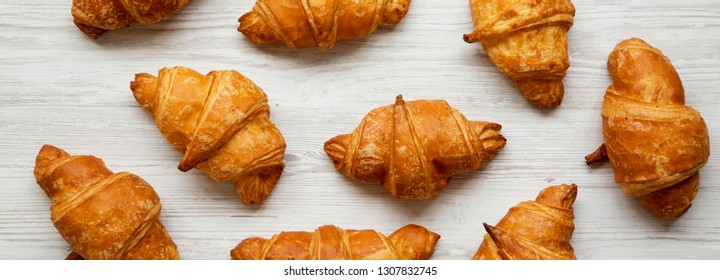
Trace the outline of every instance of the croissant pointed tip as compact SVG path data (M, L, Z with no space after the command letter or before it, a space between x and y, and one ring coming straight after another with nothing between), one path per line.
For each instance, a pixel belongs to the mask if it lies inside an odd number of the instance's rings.
M192 166L191 166L187 163L184 161L183 161L178 165L178 169L183 172L186 172L192 169L194 167Z
M196 161L198 161L196 159L192 158L188 155L189 149L188 151L187 149L185 154L181 160L178 166L178 169L183 172L187 172L193 168L197 165Z
M82 256L74 251L73 251L64 259L67 260L85 260Z
M499 235L503 233L495 227L490 225L486 223L483 223L483 226L485 230L492 240L496 243L502 243L500 242L499 241Z
M589 165L602 161L606 161L609 159L606 148L606 145L603 143L597 150L590 154L586 156L585 155L586 164Z
M483 226L486 231L487 232L489 233L493 231L494 229L494 227L486 223L483 223Z
M473 31L472 33L467 34L463 34L463 40L467 43L474 43L479 42L481 38L480 37L479 33L477 31Z

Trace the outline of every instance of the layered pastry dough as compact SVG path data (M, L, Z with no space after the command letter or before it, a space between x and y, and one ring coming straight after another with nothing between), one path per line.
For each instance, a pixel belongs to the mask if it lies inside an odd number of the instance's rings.
M136 74L135 80L131 84L131 88L138 103L154 115L157 126L163 135L183 156L178 168L183 171L196 167L218 181L232 181L238 194L245 204L262 203L269 195L277 183L284 168L283 160L286 144L280 132L269 119L269 108L266 94L250 80L233 70L221 71L211 71L206 76L185 67L162 68L157 77L144 73Z
M345 230L332 225L325 225L318 228L313 232L281 232L268 239L255 237L246 239L239 243L231 252L231 259L236 260L423 260L431 258L440 235L430 231L421 226L410 224L397 230L388 237L374 230Z
M505 216L494 227L484 223L487 234L483 236L483 241L473 259L478 260L572 260L576 259L573 248L569 243L575 228L573 220L574 216L572 207L577 195L577 188L575 184L549 187L541 191L535 200L522 202L511 208Z
M499 132L502 128L499 124L480 121L468 121L465 116L442 100L420 100L405 102L401 96L397 96L395 104L374 109L368 113L353 133L336 136L325 143L324 149L334 163L337 170L356 180L374 182L379 182L394 196L401 199L425 199L436 195L447 186L452 176L458 173L474 170L480 167L483 161L492 159L497 152L505 146L506 140Z
M179 254L176 246L162 224L158 219L161 207L158 195L150 185L138 176L127 172L114 173L107 169L102 159L91 156L72 156L61 149L45 144L37 155L34 173L36 181L52 201L51 212L51 220L61 235L72 247L74 251L67 259L179 259Z
M75 25L83 32L91 38L96 39L106 31L120 29L128 26L131 22L136 21L142 24L150 24L155 23L167 17L173 13L179 10L188 3L188 0L73 0L71 11Z
M373 32L379 27L390 27L395 25L405 16L408 11L411 0L257 0L253 10L240 17L238 31L242 32L248 39L257 44L269 44L279 41L292 48L303 48L311 46L318 46L320 50L326 50L332 48L337 41L363 38Z
M570 0L469 0L475 29L472 33L464 35L464 40L469 43L480 42L486 51L489 58L501 72L511 78L528 101L539 108L554 108L560 104L564 95L563 79L569 66L567 33L574 21L575 8Z
M710 154L708 130L704 120L698 111L686 105L683 85L677 72L667 57L641 39L633 38L619 43L610 55L608 61L608 68L614 83L605 92L602 111L604 144L594 153L586 157L588 164L609 158L615 175L615 181L620 184L625 193L638 200L656 216L660 218L676 218L683 214L690 206L697 193L699 185L699 171L707 162Z

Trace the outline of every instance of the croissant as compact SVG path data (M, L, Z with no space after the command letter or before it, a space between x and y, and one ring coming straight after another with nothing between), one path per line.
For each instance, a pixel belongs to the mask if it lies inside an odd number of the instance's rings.
M130 86L138 103L153 114L160 132L179 152L184 154L178 168L183 172L196 167L218 181L232 181L239 196L245 204L262 203L269 195L277 183L284 168L283 160L286 144L280 132L269 119L269 108L266 94L251 81L235 71L211 71L206 76L185 67L162 68L157 78L147 73L136 74L135 79Z
M570 0L469 0L475 29L472 33L464 35L464 40L469 43L480 42L486 51L489 58L503 74L511 78L528 101L539 108L553 108L559 106L564 96L564 87L562 81L570 64L568 54L567 33L573 24L575 9Z
M158 219L161 207L158 195L150 185L138 176L127 172L114 173L107 169L102 159L91 156L72 156L60 149L50 145L44 145L37 156L34 173L37 182L51 200L51 220L61 235L72 247L74 251L67 259L178 259L179 255L176 246L162 224Z
M484 224L487 233L473 259L478 260L540 260L544 259L555 260L576 260L573 249L569 242L572 236L575 227L573 222L574 216L572 207L577 195L577 188L575 184L568 185L564 184L546 188L540 192L535 201L528 201L522 202L511 208L495 227Z
M94 39L98 37L108 30L115 30L127 27L131 22L136 21L142 24L150 24L155 23L167 17L173 13L179 10L188 3L188 0L73 0L71 11L75 25L85 34Z
M374 109L368 113L352 134L339 135L327 141L324 146L324 150L334 163L336 169L353 179L361 181L378 182L394 196L401 199L426 199L436 195L447 186L452 176L458 173L474 170L480 167L483 161L492 159L497 152L505 146L506 140L499 132L502 128L499 124L487 122L469 121L457 110L451 107L444 100L419 100L407 102L399 94L394 105L388 105Z
M699 171L707 162L710 154L708 133L706 124L699 112L686 105L683 86L679 76L669 59L658 50L640 39L632 38L619 43L608 58L608 68L614 83L605 92L602 111L604 144L594 153L586 157L588 165L608 158L615 174L615 181L621 185L624 192L632 197L637 199L658 218L677 218L688 209L697 193L699 185Z
M410 224L397 230L388 237L373 230L344 230L333 225L325 225L318 228L313 232L282 232L273 236L269 239L255 237L246 239L239 243L231 252L231 259L236 260L425 260L431 257L440 235L430 231L421 226Z
M292 48L303 48L311 46L318 46L323 51L332 48L338 40L352 40L362 38L375 31L377 27L391 27L401 21L408 11L411 0L262 0L257 0L253 10L240 17L238 31L242 32L248 39L257 44L269 44L279 41Z

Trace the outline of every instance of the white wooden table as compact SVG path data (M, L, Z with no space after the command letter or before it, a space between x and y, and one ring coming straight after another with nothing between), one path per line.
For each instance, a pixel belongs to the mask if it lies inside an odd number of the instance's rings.
M341 42L325 53L314 49L293 50L282 45L256 46L235 30L237 18L252 7L254 1L194 0L180 12L158 24L146 26L135 24L124 30L108 32L96 41L86 38L72 23L69 0L3 0L0 4L0 228L0 259L62 259L71 250L49 221L50 202L33 179L34 158L42 144L53 144L73 154L91 154L104 159L111 171L133 171L153 185L163 201L161 219L177 244L183 259L229 259L229 251L244 238L254 236L268 237L283 230L311 230L324 223L349 228L371 228L388 234L405 223L418 223L442 235L432 259L469 259L480 245L484 222L495 224L515 203L534 198L540 189L558 183L577 183L580 192L575 205L576 227L572 242L578 259L720 259L720 164L714 154L702 170L701 189L689 212L676 221L660 221L649 214L638 202L623 194L615 183L609 164L587 167L583 158L602 142L600 109L604 92L610 82L605 59L618 41L637 35L667 54L679 72L687 93L686 102L701 112L709 126L712 152L720 151L720 3L712 0L574 0L577 12L569 37L571 66L565 79L566 96L560 108L548 111L538 110L525 101L510 80L495 70L479 44L465 44L461 35L473 30L467 0L439 1L413 0L407 17L392 30L380 30L363 40ZM137 71L153 73L164 66L187 66L204 73L216 69L236 69L261 86L270 98L271 118L287 140L286 169L274 192L263 206L243 206L229 183L217 183L196 169L183 174L176 167L181 157L161 135L150 115L136 104L127 85ZM407 99L445 99L470 119L500 122L508 143L495 159L477 171L455 176L446 190L432 200L399 202L378 185L353 182L335 170L322 148L324 141L338 134L349 133L370 109L392 103L398 93Z

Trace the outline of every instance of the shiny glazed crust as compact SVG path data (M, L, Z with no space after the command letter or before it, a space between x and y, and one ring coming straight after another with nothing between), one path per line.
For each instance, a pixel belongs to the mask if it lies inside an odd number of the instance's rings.
M479 260L576 260L573 249L569 242L574 231L574 216L572 207L577 195L577 188L575 184L549 187L541 191L536 200L522 202L511 208L495 227L484 224L487 233L483 238L483 242L472 259Z
M183 171L196 167L218 181L233 181L238 195L245 204L262 203L269 195L277 183L284 168L283 160L286 144L281 134L269 118L269 108L266 94L251 81L235 71L211 71L206 76L185 67L161 68L158 78L146 73L136 74L135 80L131 84L131 89L138 103L154 115L157 126L163 135L183 156L178 168Z
M447 186L452 175L478 169L484 161L492 159L497 152L505 146L506 140L499 132L502 127L497 123L468 121L465 116L442 100L420 100L405 102L402 96L398 96L394 105L383 106L369 112L352 134L339 135L327 141L324 146L326 153L333 161L337 170L356 180L372 182L379 182L394 196L401 199L425 199L435 196Z
M568 52L567 33L574 21L575 8L570 0L469 0L475 29L472 33L464 35L464 40L469 43L480 42L491 60L501 72L512 79L528 101L539 108L553 108L559 106L564 96L564 87L562 81L570 65Z
M409 224L397 230L388 237L373 230L344 230L333 225L325 225L318 228L313 232L283 232L275 235L269 239L256 237L243 240L231 251L231 259L236 260L422 260L429 259L440 236L418 225Z
M292 48L303 48L311 46L318 46L320 50L326 50L332 48L337 41L363 38L373 32L379 27L389 27L398 23L408 11L411 0L287 0L257 0L253 10L240 17L238 31L242 32L252 42L260 44L269 44L279 41Z
M598 151L587 158L589 163L608 158L613 168L616 182L620 184L624 192L637 199L656 216L660 218L677 218L687 210L698 191L699 183L698 171L706 164L710 154L708 133L706 124L699 112L686 105L683 85L677 72L667 57L641 39L631 38L618 44L608 58L608 68L614 83L606 90L602 110L604 143Z
M161 207L158 196L150 185L139 177L128 172L114 173L107 169L101 159L91 156L71 156L61 149L48 145L44 145L37 156L34 174L37 182L52 201L51 212L51 220L61 235L72 247L74 251L67 259L178 259L179 255L176 246L158 219Z
M83 32L91 38L96 39L106 31L120 29L128 26L131 22L136 21L142 24L150 24L155 23L167 17L173 13L179 10L188 3L188 0L73 0L71 11L75 25Z

